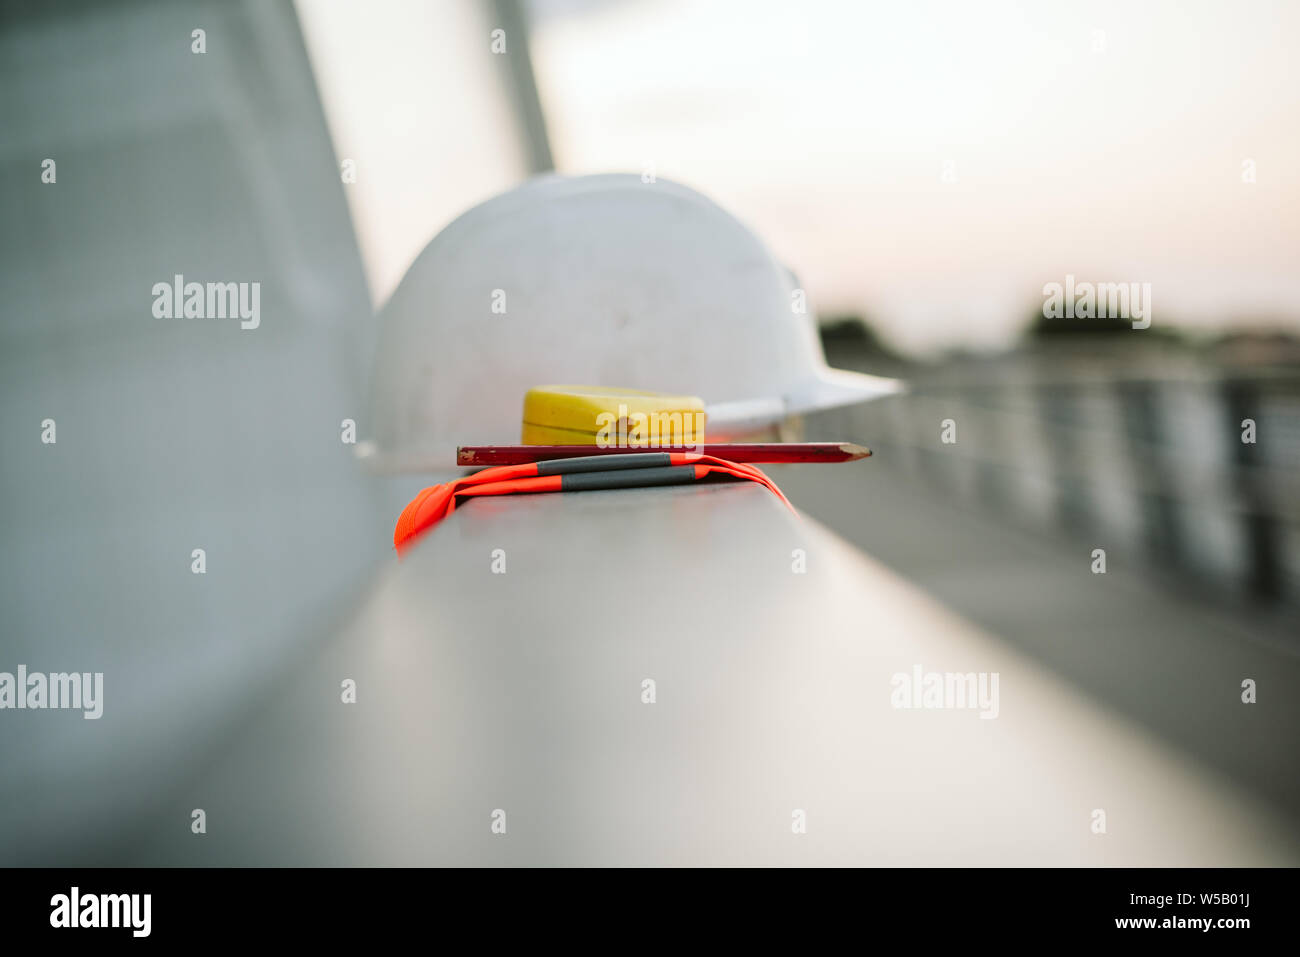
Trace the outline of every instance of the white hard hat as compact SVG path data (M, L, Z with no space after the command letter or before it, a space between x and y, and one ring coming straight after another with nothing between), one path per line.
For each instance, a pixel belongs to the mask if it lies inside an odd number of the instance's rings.
M469 210L443 229L416 259L384 309L373 383L373 438L361 451L381 471L424 469L451 462L456 445L518 443L523 394L541 383L572 382L701 396L708 410L707 437L712 442L801 413L870 399L899 390L897 381L827 368L813 317L795 309L793 278L745 225L697 192L661 179L649 184L633 173L575 177L548 176L531 181Z

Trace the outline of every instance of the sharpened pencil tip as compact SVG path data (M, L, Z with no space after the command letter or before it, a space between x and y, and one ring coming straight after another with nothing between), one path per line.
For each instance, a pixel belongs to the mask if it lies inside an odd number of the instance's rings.
M850 460L854 460L866 457L870 457L872 453L870 449L866 447L852 443L841 443L839 447L841 451L850 456Z

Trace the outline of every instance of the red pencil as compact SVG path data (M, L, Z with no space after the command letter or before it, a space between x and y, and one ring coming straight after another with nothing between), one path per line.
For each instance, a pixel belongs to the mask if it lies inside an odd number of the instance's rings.
M837 442L817 442L813 443L732 443L708 444L692 449L680 447L645 448L641 449L579 445L494 446L460 446L457 451L457 465L474 467L522 464L549 460L609 454L627 454L678 451L694 452L730 461L746 463L798 463L821 462L826 463L852 461L872 455L868 448L851 443Z

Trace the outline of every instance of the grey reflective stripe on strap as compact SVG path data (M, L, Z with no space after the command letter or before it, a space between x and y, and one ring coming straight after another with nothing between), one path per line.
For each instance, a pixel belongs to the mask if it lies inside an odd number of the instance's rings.
M605 472L586 472L562 476L561 491L574 491L657 486L689 483L696 479L696 466L685 465L650 468L639 468Z
M671 462L671 454L666 452L644 452L625 454L599 455L576 458L548 460L537 463L537 475L549 475L588 472L597 472L670 466Z

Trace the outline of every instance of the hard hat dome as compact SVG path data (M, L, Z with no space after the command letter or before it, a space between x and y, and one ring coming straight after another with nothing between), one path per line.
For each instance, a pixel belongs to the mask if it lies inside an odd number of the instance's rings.
M792 309L792 278L747 227L697 192L663 180L645 184L637 175L538 178L471 209L442 230L416 259L381 314L382 326L373 383L374 444L368 450L380 468L399 470L448 461L456 445L518 442L522 399L527 389L548 382L573 382L698 395L709 405L709 439L723 439L730 423L780 420L788 415L858 401L897 390L892 380L827 369L813 321Z

